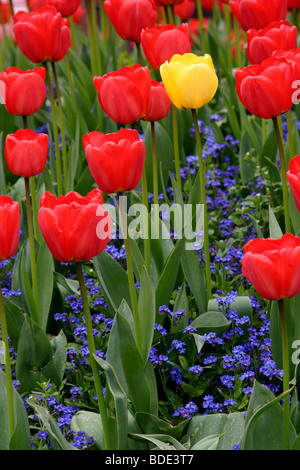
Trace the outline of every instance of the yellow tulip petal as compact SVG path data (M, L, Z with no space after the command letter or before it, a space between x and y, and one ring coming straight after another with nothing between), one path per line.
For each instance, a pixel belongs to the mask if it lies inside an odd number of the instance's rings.
M172 64L167 62L160 66L160 74L165 87L167 93L173 105L180 109L182 109L181 103L178 100L178 93L176 83L178 78L186 67L183 63L176 62Z
M218 84L218 78L215 72L208 65L201 63L200 64L189 66L178 76L176 83L177 100L180 104L181 108L190 109L197 109L208 103L214 96L217 90Z
M192 53L186 53L182 55L178 54L174 54L171 59L169 63L181 63L187 66L204 63L214 70L215 70L211 56L208 54L203 55L205 56L197 56L196 54Z

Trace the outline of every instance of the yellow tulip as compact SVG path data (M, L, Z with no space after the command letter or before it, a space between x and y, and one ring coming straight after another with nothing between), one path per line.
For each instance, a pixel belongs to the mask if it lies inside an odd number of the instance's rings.
M166 90L173 105L179 109L198 109L211 101L217 91L218 83L218 78L210 55L198 56L192 53L187 53L182 55L176 54L169 60L160 66L160 74Z

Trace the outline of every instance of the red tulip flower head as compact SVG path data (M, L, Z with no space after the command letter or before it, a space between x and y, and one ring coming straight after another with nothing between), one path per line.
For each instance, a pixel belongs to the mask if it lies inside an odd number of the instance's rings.
M125 40L137 42L140 42L140 36L141 32L144 28L153 26L156 22L158 17L156 8L153 0L104 0L104 6L105 10L114 28L120 37Z
M272 57L283 58L294 65L296 70L295 75L295 79L298 80L300 79L300 48L296 48L298 49L281 50L277 50L272 53Z
M288 50L297 48L297 27L290 25L287 21L284 20L280 21L271 22L271 23L261 30L251 29L247 31L247 55L251 64L258 64L267 58L271 56L274 51L279 50Z
M148 115L143 120L153 122L164 119L167 115L171 106L171 102L169 97L165 89L163 82L159 82L155 80L151 80L151 104L150 109Z
M175 5L179 4L183 2L183 0L154 0L155 5L159 7L165 7L169 5Z
M49 192L43 194L40 200L40 207L38 215L38 221L41 232L51 253L58 261L67 263L72 262L90 260L104 250L111 236L112 225L112 221L109 215L103 206L103 198L100 189L94 189L84 197L76 192L71 192L63 196L56 197Z
M105 134L97 131L84 135L82 141L89 168L94 179L101 190L105 193L118 193L134 189L139 183L143 171L145 160L145 146L144 141L140 139L137 131L133 129L122 129L115 133Z
M278 116L290 110L293 104L292 98L293 92L293 85L295 78L295 65L282 58L276 58L272 57L267 59L260 64L256 64L237 69L235 73L236 81L236 91L241 102L249 112L256 116L266 119L270 119Z
M67 19L62 17L55 7L51 6L43 6L31 13L20 11L14 15L14 20L15 24L13 30L16 42L25 56L34 63L49 61L55 62L63 59L71 45L70 31Z
M10 197L4 195L0 197L0 261L7 259L9 259L14 256L17 250L19 241L20 221L20 210L18 202L12 200Z
M47 134L39 134L30 129L19 129L16 133L7 135L5 142L5 157L8 168L11 173L23 177L29 177L37 175L43 172L47 159L49 138Z
M68 17L72 15L77 9L80 5L81 4L81 0L47 0L47 4L51 6L54 6L57 10L64 17Z
M245 277L252 283L259 294L266 300L277 300L290 298L296 296L300 290L300 238L289 233L285 233L280 239L267 238L269 239L261 239L257 238L252 240L245 245L243 249L245 254L242 260L242 271Z
M0 5L0 24L7 23L10 21L12 13L11 8L11 6L9 2L2 2L1 0Z
M196 4L194 0L184 0L181 3L174 5L174 12L175 16L180 18L181 20L182 21L186 21L192 18L193 15L196 9Z
M297 155L290 160L289 165L289 169L287 172L287 177L293 196L296 206L299 212L300 212L300 155Z
M264 28L271 22L286 19L287 11L287 0L230 0L229 3L231 10L237 19L241 27L246 31L252 28L259 30Z
M39 8L43 6L47 5L47 0L29 0L29 7L31 12L35 11Z
M152 67L158 70L160 66L168 60L169 61L174 54L182 54L191 52L191 40L189 26L187 23L182 23L181 25L177 26L169 24L170 25L157 25L143 30L141 34L141 45L147 60Z
M288 9L291 10L295 8L300 8L300 0L288 0Z
M106 75L99 77L94 77L93 82L97 91L100 105L106 114L114 121L119 124L130 124L139 120L146 116L149 112L151 95L151 78L149 68L136 64L132 66L123 66L120 70L107 73Z
M3 73L0 73L0 80L3 84L4 95L3 99L6 109L10 114L15 115L28 116L33 114L39 110L43 104L46 97L46 87L45 82L46 70L42 67L37 67L32 70L28 70L24 71L15 67L10 67L12 68L5 69Z

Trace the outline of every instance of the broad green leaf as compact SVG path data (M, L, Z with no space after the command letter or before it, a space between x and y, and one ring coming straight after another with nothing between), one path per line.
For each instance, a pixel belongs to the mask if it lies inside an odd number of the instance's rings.
M271 391L256 381L255 381L246 416L245 425L245 430L241 444L241 450L284 450L284 415L283 408L280 403L284 397L290 394L292 389L289 390L276 397L275 397ZM296 434L292 424L290 427L290 442L294 442L296 438Z
M15 350L17 350L19 336L23 323L24 319L23 310L11 300L5 297L3 297L5 309L6 318L9 337Z
M115 261L109 253L105 251L105 250L93 259L95 269L106 300L113 312L116 312L119 308L124 298L130 307L131 301L127 274L117 261Z
M39 326L33 321L29 317L25 316L18 343L16 369L16 374L17 378L20 382L20 393L31 392L43 376L52 380L52 382L59 386L60 382L58 373L53 362L53 353L51 345L47 336Z
M13 387L14 415L14 432L10 441L9 436L8 418L7 405L7 401L6 380L5 373L0 369L0 450L31 450L30 429L27 412L23 400L17 391Z
M269 225L270 237L278 239L282 237L283 234L279 224L277 220L271 207L270 205L269 207Z
M48 320L48 316L52 299L53 287L53 278L54 266L53 257L45 241L42 240L38 254L36 267L37 271L38 287L39 313L40 326L45 332L47 326Z
M183 250L181 258L181 263L183 271L186 281L190 288L195 299L198 309L198 314L203 314L207 309L206 285L205 276L205 272L202 266L200 265L199 256L196 250Z
M106 377L108 386L110 391L113 398L114 406L114 417L109 420L109 425L111 430L114 429L114 433L111 432L111 439L115 448L119 450L126 450L128 447L128 438L127 434L128 430L128 421L127 398L124 391L121 386L115 373L111 365L106 361L96 356L95 355L95 359L101 367L105 372ZM107 394L107 387L106 392Z
M27 271L27 268L25 260L25 253L23 247L18 256L20 257L19 270L19 275L20 287L25 304L26 304L27 312L35 322L39 323L38 308L36 302L34 298L33 291Z
M219 440L217 447L217 450L232 450L234 445L240 445L244 430L244 413L240 412L235 412L228 414L218 413L211 415L197 415L191 418L187 434L190 435L190 442L191 448L203 439L215 435L222 435Z
M100 414L93 412L84 410L80 410L72 417L71 424L71 429L75 432L83 431L89 436L93 436L94 443L95 447L99 450L103 450L103 431L101 419Z
M217 450L217 449L220 439L223 435L224 434L218 434L214 435L208 436L195 443L191 448L190 450Z
M130 433L130 436L137 439L147 440L156 445L159 450L174 450L174 448L177 450L186 451L185 447L179 442L171 436L169 436L165 434L156 434L152 435L142 434L136 434Z
M146 268L144 266L141 275L140 288L138 302L138 307L140 326L141 333L142 351L142 358L146 364L148 360L152 344L155 320L156 316L155 289L150 277L147 272Z
M189 422L188 420L182 422L175 426L156 415L151 414L147 413L139 412L135 414L135 416L137 421L145 434L151 435L156 434L165 434L171 436L178 441L180 441L185 431L188 426Z
M197 329L198 334L202 335L206 333L213 332L217 334L221 334L229 328L231 324L225 316L221 312L215 311L210 311L203 313L196 318L190 325Z

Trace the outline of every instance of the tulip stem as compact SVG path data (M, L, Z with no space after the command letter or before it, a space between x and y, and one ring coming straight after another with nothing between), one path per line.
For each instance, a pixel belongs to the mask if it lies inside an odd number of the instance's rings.
M102 386L97 363L95 359L96 352L93 331L92 323L85 283L81 262L76 262L76 270L80 288L83 309L89 350L92 372L94 377L94 381L98 402L104 437L104 446L106 450L111 450L111 443L109 427L106 407L104 397Z
M285 227L286 232L291 232L290 221L289 211L288 190L286 172L286 164L283 145L277 117L273 117L273 121L278 147L280 159L281 171L282 186L283 198L284 209Z
M74 86L73 84L71 67L70 56L69 51L67 51L66 58L67 72L71 98L74 105L74 108L76 108L76 102L74 90Z
M137 347L142 356L142 348L140 326L140 322L139 315L137 298L135 282L134 283L133 266L131 253L130 240L128 230L126 209L124 203L124 197L121 195L119 198L119 205L121 218L122 230L124 241L126 253L126 257L128 278L130 294L135 328Z
M241 67L242 62L241 45L240 30L240 26L238 21L234 15L233 23L234 21L234 30L235 44L236 62L236 66L237 68Z
M139 65L143 66L143 57L142 55L140 42L137 42L135 43L136 45L138 60Z
M34 297L36 305L36 312L37 316L34 321L39 325L39 299L38 292L37 273L36 268L35 249L33 228L32 217L31 205L30 190L30 182L28 177L25 177L25 192L26 198L27 220L28 230L30 253L31 271L32 285Z
M202 52L205 53L206 51L206 39L204 29L204 22L202 5L201 0L197 0L197 11L199 22L200 28L200 33L202 48Z
M63 194L62 172L61 165L61 159L59 141L59 136L58 131L56 111L55 100L53 91L52 84L47 62L45 61L44 66L46 70L46 79L49 91L49 93L51 108L53 124L53 131L55 146L56 159L57 181L57 191L59 196Z
M95 26L94 13L95 11L92 2L94 0L85 0L86 8L88 23L89 38L90 42L91 54L91 67L93 76L97 76L101 75L100 54L100 50L98 50L98 44L97 29Z
M65 184L67 180L68 169L67 164L67 157L66 142L65 133L64 120L62 104L60 88L58 79L57 74L56 67L54 62L51 63L52 67L52 69L56 90L59 115L60 125L61 131L62 151L63 169Z
M172 114L173 136L173 145L174 149L175 167L177 183L180 190L180 192L182 192L182 188L180 170L180 166L179 145L178 130L177 115L177 111L175 105L171 104L172 110Z
M282 343L283 367L283 393L289 389L289 364L288 343L288 339L286 319L284 303L282 299L278 301L279 308L281 329ZM285 450L289 450L289 410L290 406L289 399L289 394L284 399L284 444Z
M13 396L13 392L12 377L10 356L9 347L9 343L7 326L6 319L4 301L2 291L0 286L0 321L2 334L2 338L4 345L5 374L6 376L7 401L8 418L9 430L9 436L11 440L14 430L14 417Z
M207 302L211 297L211 282L210 259L209 245L208 228L208 220L206 199L205 182L205 176L203 156L202 151L201 138L198 123L197 114L195 109L192 109L192 113L195 130L196 141L197 149L199 164L200 188L201 194L201 201L203 205L204 209L204 245L205 267L206 272L207 294Z
M158 172L157 153L156 148L155 127L155 122L151 122L151 129L152 145L153 167L153 185L154 207L154 217L155 229L155 233L159 234L159 208L158 203L159 205L158 196Z
M227 42L228 62L228 66L230 74L230 77L232 77L232 56L231 37L231 24L230 11L230 7L228 3L225 3L224 6L225 23L227 36Z
M295 155L294 145L293 136L292 122L291 111L288 111L286 114L287 124L288 132L288 136L289 148L290 158L293 158Z
M148 273L150 274L150 242L148 222L148 198L147 181L146 170L144 166L142 174L142 196L144 208L144 232L145 230L144 237L144 251L145 265Z

